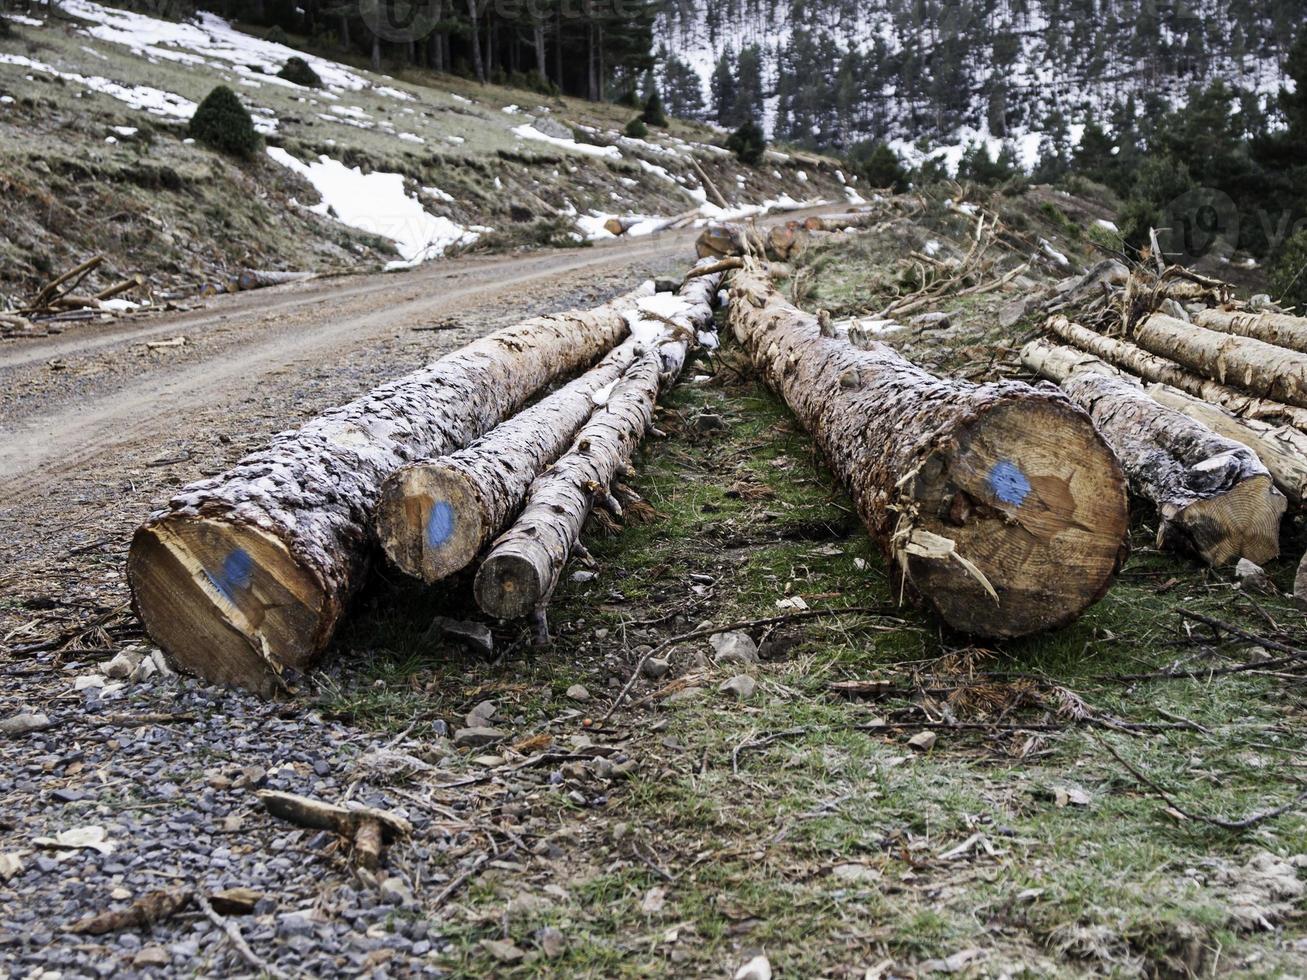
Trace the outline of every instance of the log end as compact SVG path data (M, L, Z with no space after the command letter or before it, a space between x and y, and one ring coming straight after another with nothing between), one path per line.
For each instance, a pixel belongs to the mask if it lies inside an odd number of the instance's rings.
M180 669L213 683L237 686L268 697L282 688L281 671L284 667L303 669L320 650L326 628L334 619L332 607L320 583L295 559L280 539L253 526L197 517L171 515L140 527L134 536L128 556L127 569L134 607L148 634Z
M1119 463L1085 414L1059 396L1031 397L1028 388L1023 396L998 400L935 450L904 486L895 554L911 585L954 630L989 637L1018 637L1069 623L1105 594L1128 553L1127 481ZM930 546L909 547L914 532Z
M475 558L490 534L482 497L471 480L460 471L433 463L421 463L403 468L388 479L383 486L375 517L377 535L387 556L403 573L433 584L467 567Z
M1228 492L1196 501L1173 513L1163 513L1158 533L1158 547L1171 548L1195 553L1210 565L1217 567L1244 558L1261 566L1279 556L1281 520L1287 508L1287 499L1275 487L1270 475L1257 475L1240 481Z
M479 568L474 584L474 594L479 607L484 613L506 620L521 618L531 614L545 603L551 583L548 575L543 573L539 564L522 554L509 550L491 555Z

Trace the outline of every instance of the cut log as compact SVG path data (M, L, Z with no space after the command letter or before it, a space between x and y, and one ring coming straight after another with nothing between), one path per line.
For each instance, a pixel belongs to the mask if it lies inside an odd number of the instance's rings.
M1255 419L1238 417L1213 404L1166 385L1154 384L1147 388L1149 395L1161 404L1204 424L1218 434L1247 446L1256 453L1280 489L1294 506L1302 506L1307 500L1307 435L1289 425L1274 425Z
M1243 389L1256 396L1300 407L1307 407L1307 355L1247 337L1220 333L1155 312L1135 327L1133 338L1138 345L1155 354L1169 358L1208 378Z
M1056 389L1009 382L981 385L935 378L881 343L863 351L822 334L818 320L787 303L756 265L736 275L731 293L729 322L758 369L812 434L907 591L926 601L950 627L991 638L1021 636L1070 622L1105 594L1128 550L1125 475L1085 413Z
M804 220L804 228L809 231L819 231L836 232L851 228L864 228L878 223L883 216L874 210L864 212L849 212L830 215L810 216Z
M135 533L126 564L135 608L151 637L183 669L213 682L235 685L267 695L278 689L284 669L304 670L328 644L373 552L371 518L383 481L407 461L454 452L494 427L550 380L590 365L629 333L625 313L653 288L649 284L602 307L536 318L488 335L406 377L380 387L348 405L329 411L295 432L284 433L222 475L187 486Z
M1237 312L1212 308L1201 311L1193 319L1199 326L1215 331L1246 337L1299 352L1307 352L1307 319L1286 314L1269 312Z
M543 612L576 545L587 517L597 501L619 515L622 507L613 496L613 480L627 465L636 447L652 427L654 405L660 392L680 374L687 352L699 333L709 326L721 274L689 279L678 296L679 304L659 311L656 319L633 327L633 334L653 328L660 339L640 357L582 428L571 448L532 483L524 510L511 527L493 544L477 573L473 589L479 606L486 613L505 620L535 615L543 628Z
M767 237L767 248L769 256L780 261L789 261L801 251L807 237L803 225L796 221L788 221L783 224L775 225L769 229Z
M604 222L604 229L614 236L620 236L624 234L629 230L647 219L635 216L612 216Z
M1151 353L1130 342L1105 336L1059 315L1050 319L1045 326L1051 332L1074 346L1097 356L1148 381L1172 386L1198 398L1220 405L1239 416L1267 420L1281 420L1307 432L1307 410L1255 397L1194 373L1174 361Z
M765 242L757 230L751 226L725 222L710 222L696 239L696 251L699 259L708 258L718 259L749 254L763 255L765 250Z
M519 511L531 484L542 469L568 448L580 427L591 417L597 400L603 400L643 350L636 340L628 339L586 374L495 428L487 436L454 454L403 466L384 483L374 520L378 538L388 558L406 574L433 583L464 569Z
M1102 370L1105 365L1095 357L1076 362L1074 350L1062 359L1039 355L1043 349L1029 345L1021 356L1024 364L1058 383L1087 412L1121 462L1136 492L1155 503L1160 518L1156 543L1163 549L1194 554L1216 567L1243 557L1260 565L1278 555L1280 523L1288 503L1253 450L1152 399L1139 383Z

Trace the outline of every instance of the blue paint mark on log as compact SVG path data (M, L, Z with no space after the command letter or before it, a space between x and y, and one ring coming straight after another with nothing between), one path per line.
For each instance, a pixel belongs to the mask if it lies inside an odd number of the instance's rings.
M239 548L232 551L224 561L222 570L216 577L206 571L206 575L215 588L228 600L234 602L234 593L248 588L254 567L253 558L244 550Z
M1017 465L1008 460L1000 460L991 469L986 480L997 498L1004 503L1020 507L1030 492L1031 486L1028 479Z
M428 519L426 533L428 547L433 549L441 547L453 534L455 522L453 507L447 501L439 501L432 506Z

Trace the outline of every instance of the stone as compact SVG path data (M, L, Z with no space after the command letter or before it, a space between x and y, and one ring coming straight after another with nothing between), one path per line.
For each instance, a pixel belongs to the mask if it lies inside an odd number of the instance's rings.
M491 700L479 702L467 715L465 720L468 727L485 727L494 718L497 711L497 704Z
M132 966L139 969L150 967L166 967L170 962L170 955L162 946L156 945L142 947L132 958Z
M276 932L279 937L286 938L297 936L311 936L315 931L314 923L305 914L298 912L288 912L277 917Z
M1275 586L1263 568L1245 558L1240 558L1236 565L1235 572L1241 590L1254 593L1272 594L1276 592Z
M12 737L23 735L51 728L54 724L48 716L39 712L23 712L0 720L0 734Z
M909 326L916 329L947 329L950 325L950 319L948 314L944 312L928 312L911 317L908 322Z
M652 657L645 661L641 671L646 678L652 680L660 679L668 673L670 669L670 662L666 659L654 658Z
M503 963L512 964L520 962L525 956L525 952L509 940L483 940L481 944L483 949L493 958Z
M460 747L477 747L495 744L504 740L508 737L507 733L497 728L481 726L472 726L455 731L454 744Z
M729 427L721 415L708 412L701 412L693 421L693 428L697 431L702 433L725 430Z
M664 699L663 704L670 705L695 701L701 698L704 693L704 689L699 687L686 687L671 694Z
M721 663L743 663L750 664L758 662L758 648L753 639L746 633L734 631L715 634L709 638L709 643L714 651L715 659Z
M546 958L551 959L556 959L564 952L566 945L566 940L563 933L557 928L551 926L541 929L537 934L537 941Z
M772 980L772 969L767 956L759 954L741 966L734 976L734 980Z
M97 675L89 674L78 676L74 682L74 690L79 692L91 689L98 689L103 688L106 682L106 678L102 675Z
M121 680L133 678L145 656L145 650L138 646L130 646L120 651L115 657L102 666L102 670L106 677Z
M741 674L733 677L722 683L718 688L719 692L731 694L739 700L747 700L753 696L757 687L756 681L750 676Z
M925 752L933 748L937 740L937 734L931 731L924 731L915 735L909 739L907 744L913 749L918 751Z
M567 689L566 693L566 697L572 700L580 702L588 701L590 698L590 694L586 687L580 684L574 684Z
M484 656L492 656L494 648L493 636L489 628L483 624L438 616L433 619L425 637L430 640L441 638L453 640L461 643Z
M413 892L408 884L402 877L392 876L382 882L379 889L381 900L387 904L405 907L412 907L415 903Z

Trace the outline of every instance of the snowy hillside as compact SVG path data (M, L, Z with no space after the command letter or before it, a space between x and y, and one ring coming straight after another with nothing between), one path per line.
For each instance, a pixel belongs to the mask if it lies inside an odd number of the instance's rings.
M863 137L885 140L915 163L924 157L919 139L953 164L969 140L989 139L995 150L1007 139L1025 166L1034 164L1043 135L1075 141L1084 124L1094 119L1107 126L1112 109L1156 95L1172 104L1183 101L1190 86L1223 79L1246 97L1246 111L1267 110L1284 81L1282 62L1303 17L1298 0L1261 0L1235 5L1216 0L1176 3L1165 0L924 0L669 0L659 24L659 42L698 73L709 116L721 108L714 73L722 59L742 73L749 70L739 54L755 45L761 57L760 106L769 134L843 148ZM744 89L751 80L736 78L735 84Z

